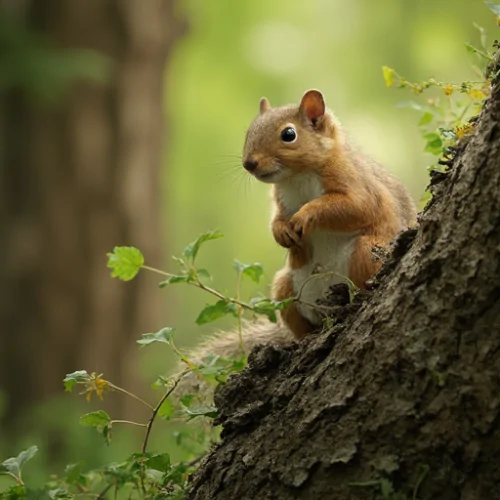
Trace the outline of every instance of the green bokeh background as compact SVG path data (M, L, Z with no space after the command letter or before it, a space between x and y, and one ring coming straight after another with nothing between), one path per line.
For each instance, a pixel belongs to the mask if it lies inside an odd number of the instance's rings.
M221 229L226 238L205 244L200 255L199 264L213 272L215 288L234 295L235 277L232 262L235 257L243 262L261 262L267 272L261 286L246 284L245 295L260 291L266 294L274 272L283 264L284 251L275 244L268 229L270 210L268 187L246 176L239 161L246 127L257 113L259 100L264 95L275 105L297 102L307 88L318 88L324 93L328 106L336 113L357 146L402 178L417 202L423 195L428 176L426 168L434 159L422 151L424 145L416 125L420 117L414 110L397 108L397 104L412 98L407 90L387 89L382 78L382 65L391 66L410 80L419 81L431 77L446 81L476 79L472 66L478 60L465 50L465 42L477 43L479 36L473 22L486 28L491 42L497 30L494 18L481 1L431 0L348 0L271 1L193 0L180 3L180 9L189 19L190 31L178 44L165 74L165 109L168 133L164 157L164 207L167 225L165 262L147 262L153 266L170 271L177 269L169 255L177 254L200 233L209 229ZM71 444L70 455L61 458L68 463L84 459L92 466L123 458L125 453L135 451L141 432L118 429L111 448L106 448L92 430L78 426L77 420L83 409L75 396L64 395L61 399L33 413L45 422L59 421ZM199 328L194 322L198 312L212 298L193 288L177 285L159 292L165 295L165 323L157 326L175 326L178 346L186 349L217 328L232 328L230 319ZM130 367L148 382L171 368L174 359L167 349L151 348L140 351L139 367ZM39 432L41 423L24 435L18 449L37 443L41 451L29 473L38 482L46 471L60 470L60 464L49 464L44 454L51 447L51 436ZM171 427L160 424L151 437L152 448L171 452L174 460L188 456L174 444Z

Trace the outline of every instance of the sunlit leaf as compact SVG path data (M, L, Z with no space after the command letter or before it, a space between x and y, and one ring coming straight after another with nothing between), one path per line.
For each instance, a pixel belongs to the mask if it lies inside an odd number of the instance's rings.
M159 332L143 334L141 339L137 340L137 343L141 345L148 345L157 342L168 344L171 344L171 340L173 335L174 329L169 327L165 327L158 331Z
M124 246L122 247L115 247L112 253L107 253L108 260L107 267L112 269L111 276L118 278L124 281L130 281L136 276L144 262L144 258L140 250L134 247L128 247Z
M209 231L202 234L193 242L191 243L184 249L183 254L184 257L192 262L194 262L195 259L202 244L208 241L216 239L223 237L223 235L220 231L216 230L214 231Z
M395 72L393 69L386 66L383 66L382 68L384 81L387 87L391 87L394 83L394 80Z
M418 124L420 126L424 126L428 124L433 121L434 115L428 111L424 113Z

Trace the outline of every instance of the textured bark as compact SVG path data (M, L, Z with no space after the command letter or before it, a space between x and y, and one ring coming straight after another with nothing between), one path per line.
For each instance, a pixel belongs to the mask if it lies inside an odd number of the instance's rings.
M126 286L110 279L106 264L106 253L116 245L136 245L152 260L160 262L164 254L160 195L164 132L163 121L163 79L165 63L179 31L173 12L174 0L48 0L4 2L3 7L21 10L29 28L47 35L61 47L94 49L109 56L114 64L110 81L105 86L83 81L72 85L67 96L55 108L39 107L29 103L19 91L4 99L0 167L0 229L2 236L0 251L0 330L2 337L0 356L0 387L8 396L7 421L15 419L25 406L61 392L63 375L76 369L103 371L108 379L130 386L133 376L127 360L131 339L160 321L161 299L151 286L145 286L143 277Z
M328 332L307 339L294 348L259 348L250 355L249 367L215 394L223 426L222 441L205 459L193 479L190 499L346 499L401 498L474 500L500 498L500 102L500 85L497 79L491 99L486 104L470 140L458 151L452 170L434 185L434 200L422 216L418 230L405 233L396 242L392 256L378 278L379 284L357 311L350 314ZM395 493L384 496L381 490L392 487Z

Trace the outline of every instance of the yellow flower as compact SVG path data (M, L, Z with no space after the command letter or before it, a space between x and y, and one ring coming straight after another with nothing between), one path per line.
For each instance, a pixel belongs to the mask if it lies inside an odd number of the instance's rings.
M458 138L458 139L462 139L465 136L469 134L473 131L474 127L473 123L469 123L462 126L457 126L455 130L455 133Z
M445 95L449 96L450 95L453 93L453 89L452 86L448 85L444 87L444 91Z
M111 390L111 389L107 381L101 378L102 374L98 375L93 373L90 379L87 383L85 393L87 402L90 402L93 393L95 392L99 399L103 401L103 395L104 391Z

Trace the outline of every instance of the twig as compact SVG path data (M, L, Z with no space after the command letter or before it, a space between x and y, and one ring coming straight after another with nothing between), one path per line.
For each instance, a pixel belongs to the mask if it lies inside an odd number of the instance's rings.
M232 303L241 307L248 310L254 311L254 308L248 304L244 303L239 300L227 297L220 293L214 289L205 285L199 281L193 282L188 282L188 283L197 287L227 302Z
M0 475L6 475L10 477L17 483L21 486L24 486L24 483L21 478L10 472L6 472L2 471L1 470Z
M147 425L148 424L144 424L126 420L113 420L109 423L113 424L116 423L124 424L128 424L142 427L146 427Z
M115 385L108 381L106 381L108 385L108 386L117 391L125 394L137 400L152 410L154 410L153 406L151 405L141 398L130 392L122 388Z
M175 379L171 388L166 392L157 405L153 410L152 414L150 419L146 425L146 431L141 451L142 451L142 455L146 453L148 441L150 434L152 426L160 408L165 401L172 393L175 389L182 378L188 373L193 370L185 370Z
M108 484L105 489L98 495L97 500L99 500L103 499L106 494L113 485L112 484Z

